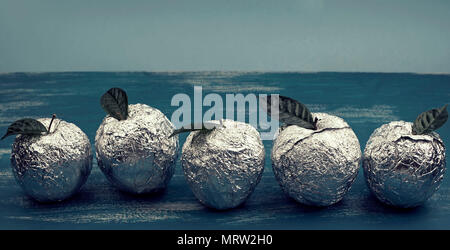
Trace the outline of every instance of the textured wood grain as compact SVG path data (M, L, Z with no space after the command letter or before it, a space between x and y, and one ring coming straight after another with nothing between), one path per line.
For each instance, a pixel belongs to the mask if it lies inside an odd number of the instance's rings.
M415 209L403 210L387 207L381 204L369 193L361 170L347 196L338 204L325 208L316 208L300 205L284 195L273 174L270 161L271 141L265 141L266 158L264 174L254 193L244 205L235 209L220 212L206 208L196 200L185 181L179 163L167 190L159 194L143 196L132 196L118 191L111 186L95 164L86 185L71 199L61 203L40 204L26 197L15 181L9 163L11 140L0 141L0 229L225 229L356 229L360 228L377 229L450 229L450 181L446 174L438 192L423 206ZM425 109L448 101L450 76L425 76L390 74L319 73L315 74L291 73L229 73L225 72L163 73L67 73L21 74L0 74L0 131L5 131L12 122L24 117L40 118L56 112L61 119L76 123L86 134L93 145L95 133L105 114L98 104L99 98L112 82L124 87L136 103L141 102L158 108L169 117L176 108L170 105L171 97L178 93L192 94L192 83L203 82L203 91L223 91L221 93L279 93L283 95L308 97L303 100L312 112L325 112L337 115L345 119L356 133L363 148L374 129L389 121L406 120L417 115L410 107L414 104ZM424 93L422 80L427 82L429 88L446 88L447 91ZM449 143L450 129L439 129L439 133L444 142ZM184 141L187 134L180 134L180 146ZM409 95L402 96L407 86Z

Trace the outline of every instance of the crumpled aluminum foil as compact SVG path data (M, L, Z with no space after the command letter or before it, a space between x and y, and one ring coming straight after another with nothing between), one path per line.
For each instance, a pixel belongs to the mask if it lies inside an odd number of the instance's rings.
M390 205L405 208L419 206L432 196L439 187L444 175L446 163L445 156L445 146L439 135L435 132L425 135L412 135L412 122L397 121L383 125L375 130L370 137L365 148L363 165L366 181L373 194L382 202Z
M119 189L127 192L139 194L158 191L165 188L173 175L178 154L178 135L168 138L174 130L174 126L161 111L144 104L129 105L129 117L125 120L120 121L108 115L104 119L96 133L95 142L96 154L98 165L109 181Z
M84 132L74 124L66 122L59 119L54 119L50 132L51 133L38 136L18 135L15 140L12 146L11 163L13 172L16 179L19 184L27 194L38 201L43 202L61 201L71 196L79 190L86 181L92 169L92 157L91 145L88 138ZM47 128L51 120L50 118L37 119Z
M200 202L209 207L220 209L227 209L235 207L243 203L253 191L260 180L264 169L264 164L265 150L257 130L250 125L245 123L228 120L222 120L222 126L217 127L211 131L197 131L191 132L183 146L182 151L182 164L185 177L192 191Z
M304 204L316 206L326 206L331 205L340 201L348 191L355 179L359 169L361 157L360 145L357 137L353 131L343 119L335 116L323 113L316 113L312 116L319 118L317 130L306 129L298 126L292 125L280 130L278 135L274 142L271 156L274 173L277 180L285 193L297 201Z

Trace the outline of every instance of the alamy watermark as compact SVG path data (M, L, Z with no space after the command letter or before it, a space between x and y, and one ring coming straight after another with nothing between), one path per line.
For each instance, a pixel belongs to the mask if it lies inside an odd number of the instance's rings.
M171 106L178 106L179 108L173 112L171 119L176 128L183 128L190 129L193 123L194 128L199 129L203 126L209 129L215 125L208 121L219 120L225 118L231 120L248 123L260 131L262 140L273 140L276 133L279 127L279 94L271 94L270 103L270 107L268 107L267 94L261 94L257 95L251 93L244 96L242 93L232 94L225 94L225 102L220 94L210 93L203 97L202 86L194 86L194 97L192 102L190 95L179 93L173 96L171 102ZM271 120L269 119L267 111L269 108ZM206 112L203 113L203 108L207 108ZM193 109L193 117L192 114L192 107ZM246 118L248 113L248 120Z

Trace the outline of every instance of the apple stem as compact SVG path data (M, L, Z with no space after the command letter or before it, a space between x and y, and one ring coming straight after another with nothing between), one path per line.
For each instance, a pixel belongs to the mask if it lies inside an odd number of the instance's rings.
M313 123L314 128L313 129L313 130L317 130L317 125L318 119L316 116Z
M52 118L49 125L48 129L48 133L50 133L51 126L53 122L53 121L56 117L56 114L54 114L53 113Z

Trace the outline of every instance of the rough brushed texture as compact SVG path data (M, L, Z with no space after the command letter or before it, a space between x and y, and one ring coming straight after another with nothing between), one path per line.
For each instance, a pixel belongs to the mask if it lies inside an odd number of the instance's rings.
M299 202L309 205L320 206L327 206L336 203L342 199L349 189L357 175L360 164L361 156L360 144L357 137L347 123L341 118L323 113L316 113L312 115L318 118L317 130L306 129L295 125L280 129L277 137L274 142L271 158L275 176L285 193Z
M51 129L50 134L38 136L18 135L15 140L12 146L11 163L13 172L16 179L19 184L28 195L41 202L60 201L69 197L78 191L88 178L92 168L92 158L91 145L87 136L74 124L63 121L59 119L54 119ZM51 120L50 118L37 119L47 128Z
M178 136L168 138L174 130L174 126L161 111L144 104L129 105L128 119L119 121L108 115L104 119L96 133L95 142L96 154L98 165L109 181L119 189L131 193L145 193L157 191L165 188L173 175L178 152Z
M226 209L235 207L243 203L253 191L259 182L264 169L264 163L265 151L259 133L251 125L230 120L223 120L223 126L220 126L211 131L199 131L191 132L183 146L182 151L182 164L186 180L194 194L200 202L209 207L220 209Z
M363 165L365 177L368 185L375 196L381 201L387 204L400 207L414 207L420 205L433 195L438 188L443 178L446 164L445 155L445 146L438 134L434 132L424 135L412 135L412 123L399 121L383 125L374 131L368 141L364 151L364 158Z

